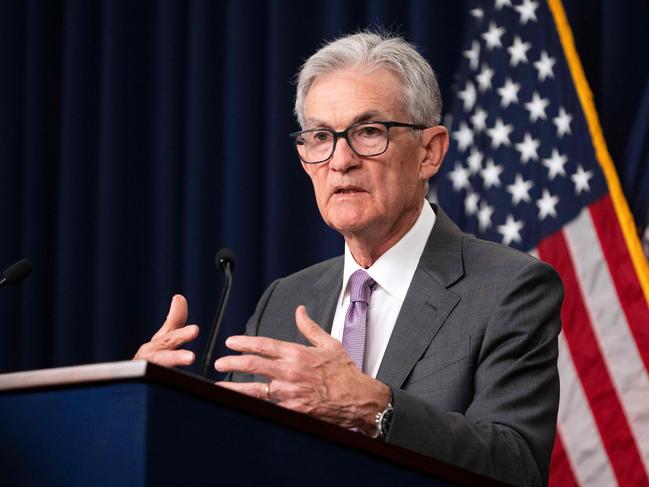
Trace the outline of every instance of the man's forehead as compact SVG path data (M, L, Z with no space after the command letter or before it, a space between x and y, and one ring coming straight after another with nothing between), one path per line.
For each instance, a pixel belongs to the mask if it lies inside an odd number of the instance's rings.
M308 126L327 126L332 123L339 123L343 121L348 125L366 121L391 119L401 114L402 84L399 78L388 69L357 69L353 68L333 72L319 76L315 79L306 96L305 111L305 121Z

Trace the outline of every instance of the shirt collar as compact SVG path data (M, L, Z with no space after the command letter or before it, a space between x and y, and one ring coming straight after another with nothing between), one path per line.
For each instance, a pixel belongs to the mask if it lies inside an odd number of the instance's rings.
M402 303L405 297L431 231L436 220L436 216L429 203L425 200L419 216L412 228L394 245L375 261L373 265L365 270L374 280L378 285ZM343 305L343 300L348 292L348 284L350 276L358 269L363 269L354 259L346 243L345 245L343 283L343 291L339 299L339 305Z

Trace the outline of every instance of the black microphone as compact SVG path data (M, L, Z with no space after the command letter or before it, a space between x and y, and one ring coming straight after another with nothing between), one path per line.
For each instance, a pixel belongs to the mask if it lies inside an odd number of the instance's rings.
M6 285L13 286L21 282L32 273L32 265L30 261L26 259L23 259L11 265L4 270L0 279L0 288L6 286Z
M234 268L235 261L233 252L227 248L222 248L216 254L215 259L215 263L218 268L224 272L225 276L225 281L218 306L212 322L212 326L203 355L201 362L201 375L207 377L209 366L218 334L224 314L225 308L230 292L232 284L232 272Z

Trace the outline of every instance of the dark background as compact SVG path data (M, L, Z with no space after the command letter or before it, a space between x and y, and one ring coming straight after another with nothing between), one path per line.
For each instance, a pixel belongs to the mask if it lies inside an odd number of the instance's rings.
M437 71L447 106L452 96L452 75L461 52L466 6L464 1L228 1L1 1L0 7L0 269L25 256L34 262L34 274L19 287L0 289L0 372L130 358L163 322L172 293L182 292L190 301L190 320L201 324L206 335L223 279L212 263L217 248L230 246L238 256L231 302L225 318L224 335L241 331L260 294L272 280L342 251L342 240L320 221L310 186L286 134L298 128L292 114L293 77L301 62L325 40L358 28L380 25L397 30L418 46ZM649 2L645 0L564 0L610 149L636 219L643 226L649 214L649 84ZM192 349L202 350L201 340Z

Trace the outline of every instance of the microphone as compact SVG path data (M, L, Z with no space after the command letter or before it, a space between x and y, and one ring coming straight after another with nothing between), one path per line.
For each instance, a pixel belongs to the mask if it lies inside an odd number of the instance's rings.
M0 288L7 285L12 286L18 284L31 274L32 270L32 265L30 261L26 259L23 259L11 265L4 270L0 279Z
M225 308L230 292L232 284L232 272L234 268L235 261L233 252L227 248L222 248L215 254L215 264L225 275L225 282L217 309L213 319L211 328L201 362L201 376L207 377L209 366L218 334L224 314Z

